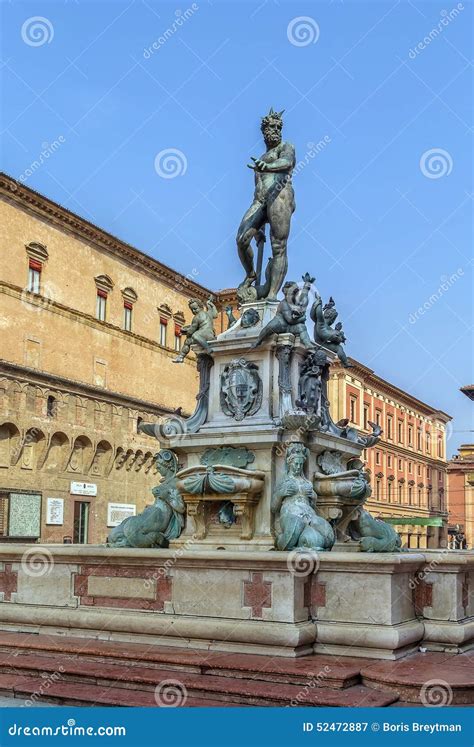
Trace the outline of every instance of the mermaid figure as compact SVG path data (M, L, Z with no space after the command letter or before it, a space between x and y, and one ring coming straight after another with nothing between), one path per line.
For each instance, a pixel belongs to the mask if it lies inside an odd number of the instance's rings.
M285 474L276 489L271 502L271 511L275 518L276 546L277 550L308 550L323 551L331 549L335 541L335 536L332 526L323 518L318 515L315 510L316 495L310 482L304 475L303 470L308 455L308 451L304 444L298 442L288 445L285 462Z

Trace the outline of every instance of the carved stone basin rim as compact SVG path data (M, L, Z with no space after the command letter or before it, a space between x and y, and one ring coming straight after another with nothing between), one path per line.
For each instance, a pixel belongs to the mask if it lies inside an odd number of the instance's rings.
M263 490L265 473L259 470L250 470L224 465L217 464L212 466L198 465L181 470L177 474L177 488L181 493L201 494L214 493L229 495L241 493L252 494L258 494Z

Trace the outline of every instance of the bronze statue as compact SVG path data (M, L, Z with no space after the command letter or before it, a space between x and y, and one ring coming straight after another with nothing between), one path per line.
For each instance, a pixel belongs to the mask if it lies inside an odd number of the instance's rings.
M177 488L176 474L178 469L178 460L176 455L173 451L165 449L155 455L156 466L162 477L160 484L152 489L155 500L154 504L145 508L143 512L135 516L130 516L123 520L121 524L111 530L107 540L107 545L111 547L130 547L149 548L168 547L169 540L179 537L184 526L185 504Z
M237 244L239 257L246 272L246 278L241 285L244 293L248 294L250 285L255 282L254 297L275 300L285 278L288 264L287 255L287 241L289 236L291 216L295 209L294 194L292 184L292 172L295 165L295 147L290 143L282 141L281 133L283 124L282 117L283 111L278 113L271 110L262 120L261 127L267 151L258 159L252 157L253 164L247 166L255 171L255 190L253 202L243 217L237 233ZM260 279L263 254L264 232L266 222L270 227L270 237L273 257L269 261L266 274L266 282L260 286ZM254 265L254 254L251 245L252 238L256 240L258 248L257 269ZM250 297L241 300L255 300Z
M319 551L330 550L335 542L335 537L333 529L329 522L317 514L315 510L316 495L310 482L304 475L304 467L308 454L307 448L300 441L289 444L286 454L285 467L285 474L276 488L271 501L271 511L275 518L276 542L276 548L280 550L309 549Z
M194 298L190 300L188 305L194 315L191 324L182 327L182 331L187 337L180 354L172 361L176 363L182 363L190 351L192 344L196 344L209 354L213 351L208 343L216 338L213 323L214 319L219 316L211 295L207 302L206 309L202 301Z
M324 347L336 353L341 363L345 367L352 367L348 360L345 352L343 346L346 340L341 323L336 324L335 328L332 327L338 315L333 298L331 296L328 303L322 306L322 300L320 296L316 296L310 313L311 319L315 322L314 331L314 339L316 344Z
M275 317L262 329L258 338L251 348L257 348L265 339L274 334L291 333L299 336L302 343L306 348L313 348L314 346L309 336L306 326L306 311L308 304L308 295L314 280L307 272L303 277L303 286L301 289L296 282L292 281L286 282L283 287L284 299L279 303Z

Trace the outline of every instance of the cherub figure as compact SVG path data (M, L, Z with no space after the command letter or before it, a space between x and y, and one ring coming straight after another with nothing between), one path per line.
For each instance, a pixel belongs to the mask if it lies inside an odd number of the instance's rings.
M311 319L315 322L314 333L314 339L316 344L324 347L336 353L341 363L345 367L352 367L347 358L342 344L347 341L341 325L339 321L334 328L332 327L338 315L333 298L330 297L329 302L323 306L321 297L317 295L310 312Z
M314 347L306 328L306 311L308 304L308 294L314 280L307 272L303 277L303 288L299 287L298 283L291 281L285 283L283 289L284 299L279 303L275 317L262 329L257 340L252 346L252 348L258 347L265 339L274 334L291 333L299 336L302 343L306 348L312 348Z
M194 316L190 325L186 325L182 327L182 331L186 336L186 340L180 353L173 361L175 363L182 363L190 351L192 344L197 344L207 352L211 353L212 349L208 342L216 338L213 323L214 319L218 317L218 313L212 296L210 296L205 307L202 301L194 298L190 300L188 305Z

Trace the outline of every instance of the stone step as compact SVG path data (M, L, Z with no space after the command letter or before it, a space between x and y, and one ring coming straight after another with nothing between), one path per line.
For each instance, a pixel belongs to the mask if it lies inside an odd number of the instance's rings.
M315 655L298 658L273 657L248 654L235 654L193 649L186 649L107 641L95 639L29 634L10 634L0 633L0 652L22 651L26 652L61 653L81 659L85 658L91 661L123 663L127 662L134 667L141 666L163 668L220 676L246 678L275 682L304 685L311 679L314 687L346 688L360 683L360 667L370 660L320 655Z
M153 692L137 690L127 691L125 696L124 689L69 681L56 682L46 687L44 678L23 676L16 674L0 674L0 694L13 696L12 706L16 705L14 700L38 703L51 703L64 706L85 706L90 707L99 706L158 707ZM239 705L218 700L188 697L185 703L186 707L235 707Z
M463 654L435 653L436 652L417 653L397 661L379 661L361 666L362 683L371 688L392 692L398 695L401 701L414 704L435 703L442 703L453 706L474 704L474 650Z
M20 685L33 687L33 692L45 693L45 697L56 697L65 687L68 693L74 692L69 687L77 686L85 688L83 698L89 686L94 688L94 698L97 693L96 688L113 691L113 698L126 706L132 694L138 698L137 693L148 694L154 701L147 704L156 705L155 692L158 685L162 686L163 699L166 703L167 691L172 699L176 684L179 692L185 692L190 699L215 700L244 705L349 706L385 706L397 700L396 695L358 685L343 689L336 689L328 687L312 687L310 679L308 685L297 685L280 682L276 683L259 680L210 675L181 671L133 666L126 664L104 663L79 659L75 660L65 655L20 653L14 655L3 652L0 657L0 673L6 680L8 693L8 679L23 675ZM16 695L16 684L12 687Z

